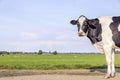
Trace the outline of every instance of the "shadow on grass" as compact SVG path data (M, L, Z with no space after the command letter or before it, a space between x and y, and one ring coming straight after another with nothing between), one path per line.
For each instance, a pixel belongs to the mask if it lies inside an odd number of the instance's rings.
M97 71L98 72L107 73L107 66L102 67L104 66L94 66L96 67L92 67L88 70L90 70L90 72L96 72ZM116 71L116 72L120 73L120 67L115 67Z

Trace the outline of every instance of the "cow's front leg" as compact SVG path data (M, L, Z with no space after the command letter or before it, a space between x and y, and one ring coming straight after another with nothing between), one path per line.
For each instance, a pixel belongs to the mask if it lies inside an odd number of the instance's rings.
M105 50L105 54L107 65L107 73L105 77L106 78L110 78L112 73L112 58L111 51L113 51L109 48L105 48L104 52Z

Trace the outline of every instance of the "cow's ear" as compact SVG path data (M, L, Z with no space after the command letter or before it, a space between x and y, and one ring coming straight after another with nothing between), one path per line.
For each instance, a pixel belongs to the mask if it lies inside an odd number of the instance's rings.
M94 19L90 20L87 20L87 22L89 26L90 27L94 29L95 29L98 22L98 20Z
M70 22L72 25L76 25L77 24L77 20L72 20Z

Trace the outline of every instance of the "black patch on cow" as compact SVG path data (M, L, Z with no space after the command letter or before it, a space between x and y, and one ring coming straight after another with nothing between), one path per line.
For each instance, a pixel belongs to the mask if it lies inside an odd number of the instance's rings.
M83 22L82 29L85 33L88 31L88 27L87 18L86 21Z
M102 36L101 35L102 31L101 24L100 24L98 19L91 19L93 20L89 20L87 21L88 27L88 32L87 36L91 41L93 44L94 44L101 41L102 40Z
M112 19L113 21L110 25L110 29L112 30L112 34L113 34L112 38L115 43L116 46L119 47L120 47L120 30L119 32L118 28L120 24L120 16L118 17L113 17Z
M76 25L78 21L76 20L72 20L70 22L72 25Z

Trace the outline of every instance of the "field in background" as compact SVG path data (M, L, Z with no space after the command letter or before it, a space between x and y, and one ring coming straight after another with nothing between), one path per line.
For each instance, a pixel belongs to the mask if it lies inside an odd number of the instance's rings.
M10 54L12 55L8 55L0 56L0 69L42 69L46 70L51 69L85 69L100 68L104 68L106 67L106 63L105 58L103 54L59 54L55 55L49 54L38 55L34 54ZM120 67L120 54L116 54L116 61L115 63L116 67Z

